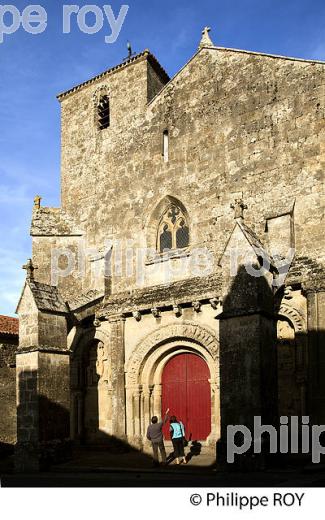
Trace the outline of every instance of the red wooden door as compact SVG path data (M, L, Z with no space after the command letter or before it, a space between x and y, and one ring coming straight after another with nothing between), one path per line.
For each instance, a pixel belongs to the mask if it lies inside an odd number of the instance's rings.
M209 369L205 361L200 357L194 354L183 353L175 356L165 366L162 379L162 414L167 408L171 408L169 414L175 416L184 423L186 431L186 438L193 440L206 440L211 431L211 395L209 379L210 375ZM170 439L169 428L169 423L164 428L164 435L165 439Z

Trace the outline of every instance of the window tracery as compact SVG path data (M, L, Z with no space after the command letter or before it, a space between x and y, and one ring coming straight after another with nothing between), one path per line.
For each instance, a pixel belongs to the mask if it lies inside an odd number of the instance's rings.
M186 216L179 206L174 205L176 204L171 204L165 211L161 218L158 228L157 250L161 253L173 249L183 249L189 246L189 228Z

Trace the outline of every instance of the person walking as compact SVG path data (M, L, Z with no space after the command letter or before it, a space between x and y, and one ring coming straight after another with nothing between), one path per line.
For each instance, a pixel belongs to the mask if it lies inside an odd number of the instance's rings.
M184 426L182 422L177 420L175 416L170 417L170 428L171 438L174 450L174 456L176 459L176 463L180 465L180 458L182 458L182 461L185 465L187 462L185 457L184 446L185 430Z
M153 452L154 465L157 466L159 465L159 458L158 449L160 453L163 464L166 464L166 454L163 437L162 429L168 420L169 416L168 415L169 409L167 409L165 413L165 417L162 421L158 422L158 416L152 416L151 423L148 427L147 432L147 439L151 441Z

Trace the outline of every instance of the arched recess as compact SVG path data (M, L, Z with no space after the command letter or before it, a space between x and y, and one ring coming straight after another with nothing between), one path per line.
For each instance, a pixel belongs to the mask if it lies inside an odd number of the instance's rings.
M140 342L133 352L125 367L126 379L127 427L127 435L130 443L147 451L150 447L146 438L146 431L152 415L161 416L162 376L164 368L170 359L176 355L183 353L191 353L199 356L207 363L211 376L210 382L211 396L211 433L206 443L214 446L220 435L219 371L219 344L214 332L207 328L191 322L184 322L180 324L173 324L164 326L149 335Z
M278 369L278 407L279 415L290 416L295 416L306 415L306 399L308 375L307 332L306 320L299 311L289 304L282 302L277 317L277 347Z
M147 249L153 252L158 251L160 254L161 249L181 249L189 246L191 237L191 228L190 217L187 210L182 202L173 196L167 195L159 202L151 213L146 226L147 242ZM166 234L163 243L161 237L165 230Z
M70 375L71 401L71 420L70 429L72 438L81 442L92 443L104 443L111 431L111 412L112 392L110 386L111 379L110 374L111 368L110 364L109 337L106 333L98 328L93 327L86 329L80 328L76 329L70 338L69 345L71 352Z

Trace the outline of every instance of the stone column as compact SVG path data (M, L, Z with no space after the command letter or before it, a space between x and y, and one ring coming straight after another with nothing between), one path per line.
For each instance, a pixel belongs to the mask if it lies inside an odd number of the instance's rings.
M150 424L151 417L150 416L150 392L148 388L145 388L143 392L143 431L145 434L147 426Z
M124 315L118 314L108 318L110 325L111 359L111 377L112 399L112 435L122 440L126 440L126 404L125 381L124 365L125 361L125 343L124 339L125 319Z
M149 388L146 387L143 392L143 421L142 434L144 450L146 452L150 452L151 448L151 444L146 437L147 428L151 422L150 411L150 392Z
M107 390L107 419L108 431L111 436L112 432L113 424L112 410L113 404L112 406L113 400L113 390L112 390L110 382L109 383Z
M211 432L207 440L208 444L215 448L216 443L220 438L220 390L218 382L214 380L209 380L210 384L211 392Z
M126 419L127 417L126 431L128 442L132 444L132 440L135 434L134 431L134 426L133 405L133 391L132 387L126 387Z
M142 392L141 388L139 388L133 391L133 409L134 431L134 436L132 442L133 445L141 450L142 445L141 428L141 404Z
M316 424L325 424L325 380L324 380L325 366L325 289L318 290L306 288L305 292L307 299L308 346L308 361L309 365L308 372L308 413L311 418L311 423Z
M162 410L161 410L162 390L162 385L157 383L154 387L152 395L153 403L153 415L155 415L159 417L161 417Z

